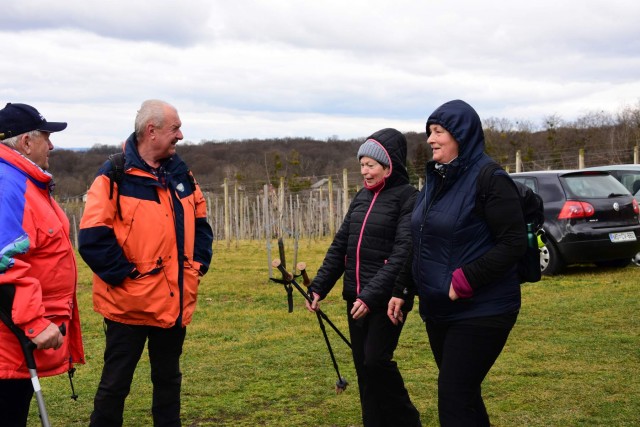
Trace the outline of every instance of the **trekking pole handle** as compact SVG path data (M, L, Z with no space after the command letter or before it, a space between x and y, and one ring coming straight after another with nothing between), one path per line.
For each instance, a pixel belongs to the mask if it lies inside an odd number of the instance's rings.
M24 339L28 340L28 343L27 344L30 351L37 349L37 347L35 343L26 337L26 335L25 335ZM66 336L66 325L67 324L63 323L58 328L62 336Z
M286 270L279 259L275 259L271 262L273 267L278 269L282 274L284 280L294 285L298 290L309 302L313 301L311 297L306 293L304 291L295 281L294 276Z
M311 283L311 281L306 271L306 263L304 262L299 262L296 266L298 270L300 270L302 278L303 278L303 283L307 288Z
M272 265L273 267L278 269L282 274L285 281L289 281L293 280L293 275L286 270L281 261L281 260L276 258L272 261Z
M284 242L281 236L278 240L279 255L280 257L281 263L286 269L286 262L285 255Z
M37 346L34 342L27 338L23 331L18 328L18 330L23 333L21 334L15 332L23 349L28 368L35 369L35 359L33 353L37 348ZM64 336L66 336L66 324L62 323L59 327L60 333Z
M313 298L306 292L302 288L295 280L294 276L287 271L282 265L279 259L275 259L271 262L273 267L278 269L283 275L283 279L287 281L292 284L309 303L313 303ZM331 321L325 313L319 308L315 311L329 324L345 343L351 348L351 344L349 341Z

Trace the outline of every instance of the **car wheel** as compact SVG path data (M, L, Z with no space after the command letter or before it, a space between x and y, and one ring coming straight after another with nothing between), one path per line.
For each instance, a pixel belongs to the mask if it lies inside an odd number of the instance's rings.
M619 259L615 260L605 261L596 262L595 264L600 267L618 268L622 268L627 266L631 263L632 259L629 259L625 258L623 259Z
M640 266L640 252L636 254L631 260L636 266Z
M559 273L563 270L565 266L564 261L560 257L558 250L555 248L554 244L549 241L540 249L540 263L542 274L551 276Z

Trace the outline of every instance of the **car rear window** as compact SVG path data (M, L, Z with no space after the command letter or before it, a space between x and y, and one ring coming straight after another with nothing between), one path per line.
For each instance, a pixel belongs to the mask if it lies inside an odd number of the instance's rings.
M561 179L564 183L565 190L570 198L604 198L611 197L615 195L630 195L626 187L610 175L588 175L573 175L563 176Z
M622 184L634 194L640 190L640 173L622 172L618 172L618 177Z

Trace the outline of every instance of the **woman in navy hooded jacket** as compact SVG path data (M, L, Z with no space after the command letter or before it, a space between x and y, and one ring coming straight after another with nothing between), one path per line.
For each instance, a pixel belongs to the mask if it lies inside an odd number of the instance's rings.
M397 365L392 359L402 328L402 321L395 325L387 318L386 309L398 276L410 255L411 245L410 219L417 191L409 182L406 166L407 143L404 135L394 129L384 129L372 134L361 146L357 154L365 186L355 196L317 274L309 288L313 296L312 303L307 302L307 309L314 311L344 273L342 294L347 303L347 313L354 363L356 368L364 426L420 426L420 416L410 399ZM412 294L400 315L405 318L413 303Z
M433 112L427 122L428 143L433 151L433 160L427 163L425 186L418 196L411 220L413 243L412 275L419 295L421 317L425 322L431 348L439 370L438 385L438 407L441 426L489 426L489 419L481 394L481 383L501 352L516 321L521 302L520 285L515 265L526 249L526 228L515 185L503 170L493 174L483 204L476 206L478 176L482 167L492 161L484 152L484 136L479 116L471 106L459 99L445 103ZM402 306L402 300L396 291L388 306L390 319Z

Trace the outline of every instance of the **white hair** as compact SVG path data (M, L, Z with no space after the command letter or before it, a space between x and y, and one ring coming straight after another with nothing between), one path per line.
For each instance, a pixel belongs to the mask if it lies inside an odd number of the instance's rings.
M147 124L151 122L157 127L163 127L165 116L165 106L174 109L176 108L164 101L155 99L151 99L143 102L137 113L135 120L135 126L134 128L136 136L139 140L144 134L144 130Z
M34 131L26 132L24 133L13 137L7 138L1 141L1 143L12 148L17 148L17 144L20 139L22 135L26 134L31 138L36 138L40 136L41 132L37 130L32 130Z

